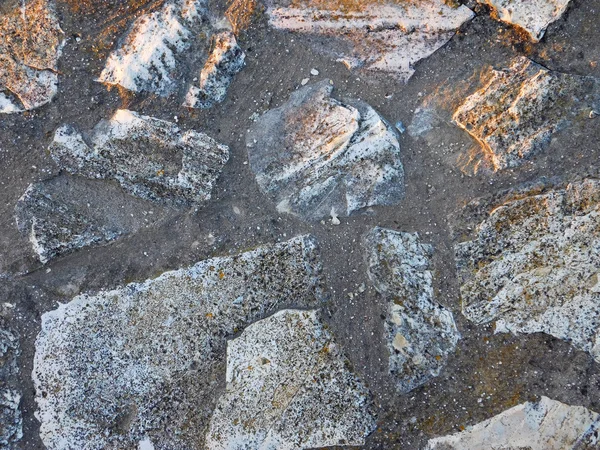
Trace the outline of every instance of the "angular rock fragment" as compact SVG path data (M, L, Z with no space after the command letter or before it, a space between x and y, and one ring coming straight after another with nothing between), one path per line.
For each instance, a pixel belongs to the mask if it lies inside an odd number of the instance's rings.
M506 23L518 26L526 31L534 42L538 42L544 35L548 25L560 18L569 4L570 0L477 0L481 3L489 5L492 8L494 17Z
M15 387L14 382L18 375L17 358L20 353L19 342L17 336L8 327L5 320L0 317L0 449L11 449L16 442L22 438L22 418L19 406L21 397L21 392Z
M454 7L441 0L424 0L416 2L379 1L351 2L342 2L323 0L309 0L288 6L278 0L273 0L267 12L271 26L278 29L313 36L318 43L314 45L316 50L332 56L343 62L350 68L360 68L374 72L383 72L405 81L412 76L416 62L429 56L449 41L461 25L470 20L475 14L465 6Z
M245 54L237 44L235 36L232 32L227 31L216 34L214 37L213 49L201 72L199 80L199 86L191 86L186 96L183 106L194 108L209 108L225 99L229 86L235 74L242 70L244 66Z
M130 194L151 201L175 205L204 202L210 199L212 188L229 156L228 149L203 133L192 130L184 132L175 124L126 110L118 110L110 120L101 122L94 128L89 143L73 127L66 125L59 128L49 149L52 157L60 167L71 173L99 179L115 179Z
M368 234L365 243L368 251L369 277L376 289L389 303L385 326L385 337L389 353L389 370L396 380L397 389L403 393L409 392L438 375L447 362L448 355L453 352L460 337L451 312L433 300L433 277L431 263L433 249L430 245L421 243L417 233L402 233L377 227Z
M375 421L369 409L369 392L359 379L348 370L347 361L328 330L323 326L315 311L283 310L250 326L239 337L229 342L227 349L227 389L218 403L210 424L205 446L213 450L241 450L264 449L295 450L343 445L363 445L365 437L375 429Z
M131 198L113 186L103 186L99 189L98 183L79 178L59 177L39 183L31 184L17 203L15 208L17 225L20 231L29 238L34 252L43 264L54 258L63 256L83 247L103 245L147 226L162 218L163 213L152 205Z
M548 146L552 134L568 125L572 120L583 116L600 107L600 84L597 79L560 73L548 70L524 57L518 57L508 69L491 71L488 81L482 88L467 98L454 113L453 120L479 142L496 170L517 166L530 156L543 150Z
M112 85L118 85L135 92L151 92L161 96L167 96L179 92L184 85L187 66L196 64L198 59L205 60L199 87L192 86L186 100L185 106L206 108L223 101L232 78L243 66L244 53L237 45L232 33L220 30L221 24L212 19L206 0L178 0L166 2L161 9L141 16L135 21L121 45L109 57L98 81ZM213 32L216 44L212 53L208 54L208 44Z
M320 265L314 240L306 235L276 245L264 246L236 256L215 258L200 262L192 267L164 273L156 278L94 295L79 295L70 302L42 316L42 328L37 338L33 374L42 440L49 450L127 448L147 448L177 450L203 449L205 432L216 401L215 397L223 369L226 338L288 302L300 307L314 307L322 297L320 285Z
M343 103L331 97L333 87L328 80L299 89L293 93L286 104L265 114L254 123L247 136L249 161L260 188L276 202L278 210L295 214L307 220L315 220L330 216L345 216L368 206L398 204L404 193L403 180L404 176L397 135L391 126L368 105L360 101L350 101Z
M571 406L542 396L539 402L529 402L515 406L492 418L473 426L462 432L449 436L432 439L428 442L426 450L462 450L487 449L565 450L588 449L598 448L598 431L600 427L599 414L580 406Z
M54 3L50 0L9 0L0 13L0 113L13 113L36 108L50 102L57 92L58 76L58 59L61 53L63 34L54 10Z
M600 261L597 256L600 248L600 180L586 180L571 184L564 188L536 194L521 193L518 198L493 208L486 219L477 226L472 240L456 244L455 248L464 315L478 325L496 321L496 332L529 333L542 332L571 343L575 348L588 352L600 363Z

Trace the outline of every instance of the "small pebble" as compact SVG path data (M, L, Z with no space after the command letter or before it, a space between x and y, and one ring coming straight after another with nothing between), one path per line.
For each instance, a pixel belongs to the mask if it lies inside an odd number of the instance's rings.
M313 68L310 72L311 75L315 76L319 75L319 71L318 70Z

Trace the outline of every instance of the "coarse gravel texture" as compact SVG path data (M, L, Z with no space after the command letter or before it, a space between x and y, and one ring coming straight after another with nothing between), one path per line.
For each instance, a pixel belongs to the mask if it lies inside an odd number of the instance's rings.
M488 9L474 1L464 2L477 14L443 47L415 65L415 72L406 85L386 75L356 73L311 49L311 38L272 30L260 5L249 29L239 34L238 43L246 55L246 67L236 75L223 102L203 111L181 108L185 91L171 97L136 94L96 82L109 54L135 17L161 7L161 1L141 0L80 1L56 0L56 10L66 41L58 66L60 74L57 94L52 102L30 112L0 116L0 302L8 304L10 326L20 339L19 374L10 381L22 394L23 438L12 448L27 450L43 449L36 418L32 374L35 340L41 328L41 316L80 294L114 289L130 282L139 282L211 257L228 255L309 233L317 239L323 263L323 277L329 299L321 314L356 373L373 395L378 428L366 438L365 449L422 449L431 438L453 434L522 403L544 397L600 412L600 368L590 355L557 338L541 333L526 335L494 334L493 325L473 325L462 314L453 247L463 207L476 198L497 198L524 185L564 186L569 182L600 177L600 118L587 118L553 134L546 151L532 156L518 167L495 172L482 166L477 172L463 163L478 155L481 147L451 121L452 112L477 87L478 75L490 65L506 68L516 56L524 56L554 71L600 78L600 0L572 0L562 17L551 24L540 42L534 45L524 33L491 18ZM112 116L119 108L177 123L182 130L198 130L229 147L230 156L206 206L163 207L165 219L105 246L79 250L42 265L15 224L15 205L30 184L63 175L47 151L57 128L66 123L90 131L97 123ZM392 124L411 125L415 111L433 97L441 98L431 130L423 137L404 132L399 139L404 170L405 196L396 206L375 206L340 219L337 226L330 219L309 223L280 212L261 192L249 167L245 139L255 115L283 105L306 77L311 84L328 78L334 82L334 98L355 98L365 102ZM389 373L384 327L388 304L368 282L363 238L375 226L406 232L418 232L424 244L433 245L434 298L453 313L461 338L439 376L406 395L399 395ZM481 223L480 212L468 210L468 222ZM222 3L209 6L224 14L227 6ZM5 0L0 6L3 11L17 0ZM215 400L224 390L223 384L213 392ZM285 307L297 307L292 298Z

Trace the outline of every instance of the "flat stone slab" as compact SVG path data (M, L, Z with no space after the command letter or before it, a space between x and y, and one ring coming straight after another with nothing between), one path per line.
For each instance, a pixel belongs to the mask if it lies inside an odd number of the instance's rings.
M426 450L456 450L495 449L561 450L591 449L597 448L598 440L597 434L600 427L599 414L580 406L571 406L549 398L542 396L539 402L529 402L515 406L490 419L475 425L462 432L450 436L432 439L428 443Z
M572 75L551 71L524 57L520 57L515 59L510 67L500 70L491 70L484 85L477 91L466 99L454 112L453 119L458 126L466 130L479 143L490 160L495 170L518 166L529 157L546 149L550 142L551 135L575 121L589 121L590 112L600 109L600 82L595 78Z
M136 19L120 44L109 56L97 81L110 85L118 85L133 92L149 92L165 97L176 94L192 82L184 106L195 108L207 108L224 100L228 88L234 75L241 70L244 64L244 53L237 45L234 34L225 29L229 26L226 22L215 20L205 0L177 0L167 2L159 9L141 16ZM189 65L204 64L200 77L199 86L195 86L193 80L186 81Z
M272 1L267 10L270 25L275 28L314 37L318 44L312 44L315 50L333 57L342 62L352 69L360 68L369 72L383 73L404 81L408 80L414 72L414 63L429 56L449 41L460 27L474 17L474 13L465 6L454 7L441 0L424 0L416 2L373 1L357 2L342 2L311 0L299 6L288 6L287 2Z
M0 113L15 113L37 108L51 101L58 91L58 62L63 44L63 33L54 9L54 2L50 0L7 0L8 3L0 14Z
M296 450L343 445L364 445L366 436L377 426L370 410L369 392L358 378L348 370L348 362L329 331L320 320L316 311L283 310L246 328L240 336L228 342L227 353L227 386L225 394L220 398L210 424L206 446L213 450Z
M100 122L93 130L88 140L71 125L64 125L57 130L49 150L52 157L59 166L70 173L90 178L115 180L130 194L150 201L176 206L202 203L208 201L215 183L229 157L228 147L217 142L205 134L194 130L182 131L176 124L126 110L117 110L110 120Z
M247 134L246 142L250 164L261 190L274 201L279 211L295 214L306 220L316 220L326 217L346 216L362 208L378 205L395 205L401 200L404 192L404 172L400 157L400 147L396 132L373 108L361 101L342 102L331 97L333 86L326 80L315 84L306 86L293 93L285 104L266 113L255 122Z
M22 417L20 408L21 394L20 390L16 388L15 384L18 374L17 358L20 354L20 349L18 336L8 326L7 321L0 317L0 449L11 449L23 437L22 426Z
M454 350L460 337L452 313L433 300L432 246L422 243L418 233L403 233L377 227L368 234L365 241L369 265L368 272L369 278L378 292L389 302L385 324L385 340L389 354L389 370L400 393L406 393L426 383L438 375L446 364L449 356Z
M28 238L35 254L43 264L55 258L64 256L84 247L103 245L153 224L165 217L164 211L146 202L134 199L114 186L104 185L77 177L59 177L30 185L16 204L15 215L17 225L22 234Z
M485 207L482 213L490 210L489 216L476 227L472 239L455 245L458 272L464 315L477 324L496 322L495 332L530 333L545 333L566 341L578 349L588 352L596 361L600 361L600 262L596 256L600 245L600 221L599 217L600 181L590 179L573 183L564 188L536 194L520 193L517 198L496 206Z
M486 4L492 8L493 16L499 20L517 26L526 31L534 42L538 42L543 37L548 26L562 16L569 4L570 0L478 0L481 4Z
M289 302L299 307L314 307L322 298L320 280L321 269L315 242L311 237L301 236L279 244L265 246L234 256L209 259L191 267L163 273L156 278L92 295L80 295L53 311L43 314L41 330L37 338L33 372L41 439L49 450L125 448L147 448L177 450L203 449L205 432L213 411L224 365L226 339L250 324Z

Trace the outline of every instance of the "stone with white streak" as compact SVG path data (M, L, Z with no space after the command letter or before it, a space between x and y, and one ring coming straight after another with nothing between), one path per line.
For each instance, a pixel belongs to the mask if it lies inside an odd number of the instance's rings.
M164 273L156 278L92 295L81 295L42 316L41 330L36 341L33 371L41 439L49 450L89 450L134 448L164 450L199 450L204 448L204 432L212 414L224 367L227 338L289 302L301 308L314 307L323 299L320 282L321 268L314 238L302 236L279 244L265 246L234 256L209 259L190 267Z
M227 386L225 394L220 399L210 424L206 445L213 450L296 450L343 445L363 445L368 434L375 429L375 420L369 409L369 392L357 377L349 371L347 362L331 333L326 329L315 311L283 310L250 326L237 338L227 344Z
M228 30L214 35L213 48L200 74L199 85L197 86L192 85L188 91L183 106L194 108L211 108L214 104L222 102L225 98L229 87L235 74L241 71L244 66L245 54L238 45L234 34Z
M253 124L246 139L250 164L261 190L271 197L279 211L295 214L307 220L315 220L332 216L346 216L357 210L374 205L395 205L401 200L404 192L404 172L400 157L400 148L397 135L392 127L368 105L360 101L341 102L331 97L333 86L326 80L315 84L306 86L293 93L287 103L266 113Z
M570 0L479 0L480 3L486 4L492 8L495 17L499 20L520 27L526 31L534 42L538 42L544 35L548 25L557 20L562 16L569 4Z
M478 325L496 321L496 332L528 333L545 333L566 341L578 349L588 352L596 361L600 361L600 181L590 179L546 192L518 193L517 197L497 206L474 206L484 212L491 210L488 216L476 227L472 239L455 245L457 264L464 315Z
M7 5L3 5L5 13L0 12L0 113L14 113L37 108L51 101L57 92L58 82L58 62L63 44L63 34L57 18L52 0L8 0Z
M524 57L519 57L513 61L510 67L500 70L490 70L485 83L480 89L468 97L454 112L453 120L477 140L490 160L495 170L518 166L527 158L542 151L549 145L552 134L567 126L575 120L586 119L590 112L600 107L600 83L596 78L566 74L548 70Z
M153 224L164 217L164 212L150 204L133 198L112 185L103 185L99 182L77 177L57 177L45 181L31 184L18 201L15 210L16 223L21 233L29 239L32 249L38 259L44 264L53 259L64 256L84 247L103 245Z
M193 130L183 131L173 123L125 110L118 110L110 120L100 122L94 129L88 141L72 126L66 125L59 128L49 149L52 157L60 167L71 173L99 179L115 179L129 194L155 202L177 205L205 202L210 199L212 189L229 157L228 147L218 143L205 134Z
M313 36L318 44L314 45L316 50L331 56L342 62L352 69L359 68L372 72L381 72L405 81L413 75L416 62L429 56L449 41L463 24L473 18L473 12L464 6L453 7L440 0L422 0L417 2L371 1L349 3L324 0L311 0L300 6L289 6L277 0L271 2L267 11L270 25L277 29Z
M403 393L409 392L438 375L447 362L449 354L453 352L460 337L451 312L436 302L433 297L433 276L431 264L433 249L431 245L423 244L417 233L403 233L376 227L368 234L365 241L368 254L368 275L375 288L389 302L385 326L385 339L389 353L389 371L394 378L399 391Z
M161 8L138 17L117 49L110 54L97 81L111 85L119 85L126 89L136 92L151 92L164 97L179 93L186 85L188 66L203 65L199 87L192 85L189 89L184 106L207 108L224 100L228 88L234 75L243 68L244 53L237 45L234 34L226 29L231 26L223 20L215 20L205 0L173 0L165 3ZM209 44L212 38L215 44L211 53Z
M468 428L464 431L453 435L429 440L426 450L457 450L498 449L559 450L597 449L600 443L598 439L598 432L600 428L600 422L598 414L582 406L571 406L543 396L538 402L529 402L515 406L492 418Z

